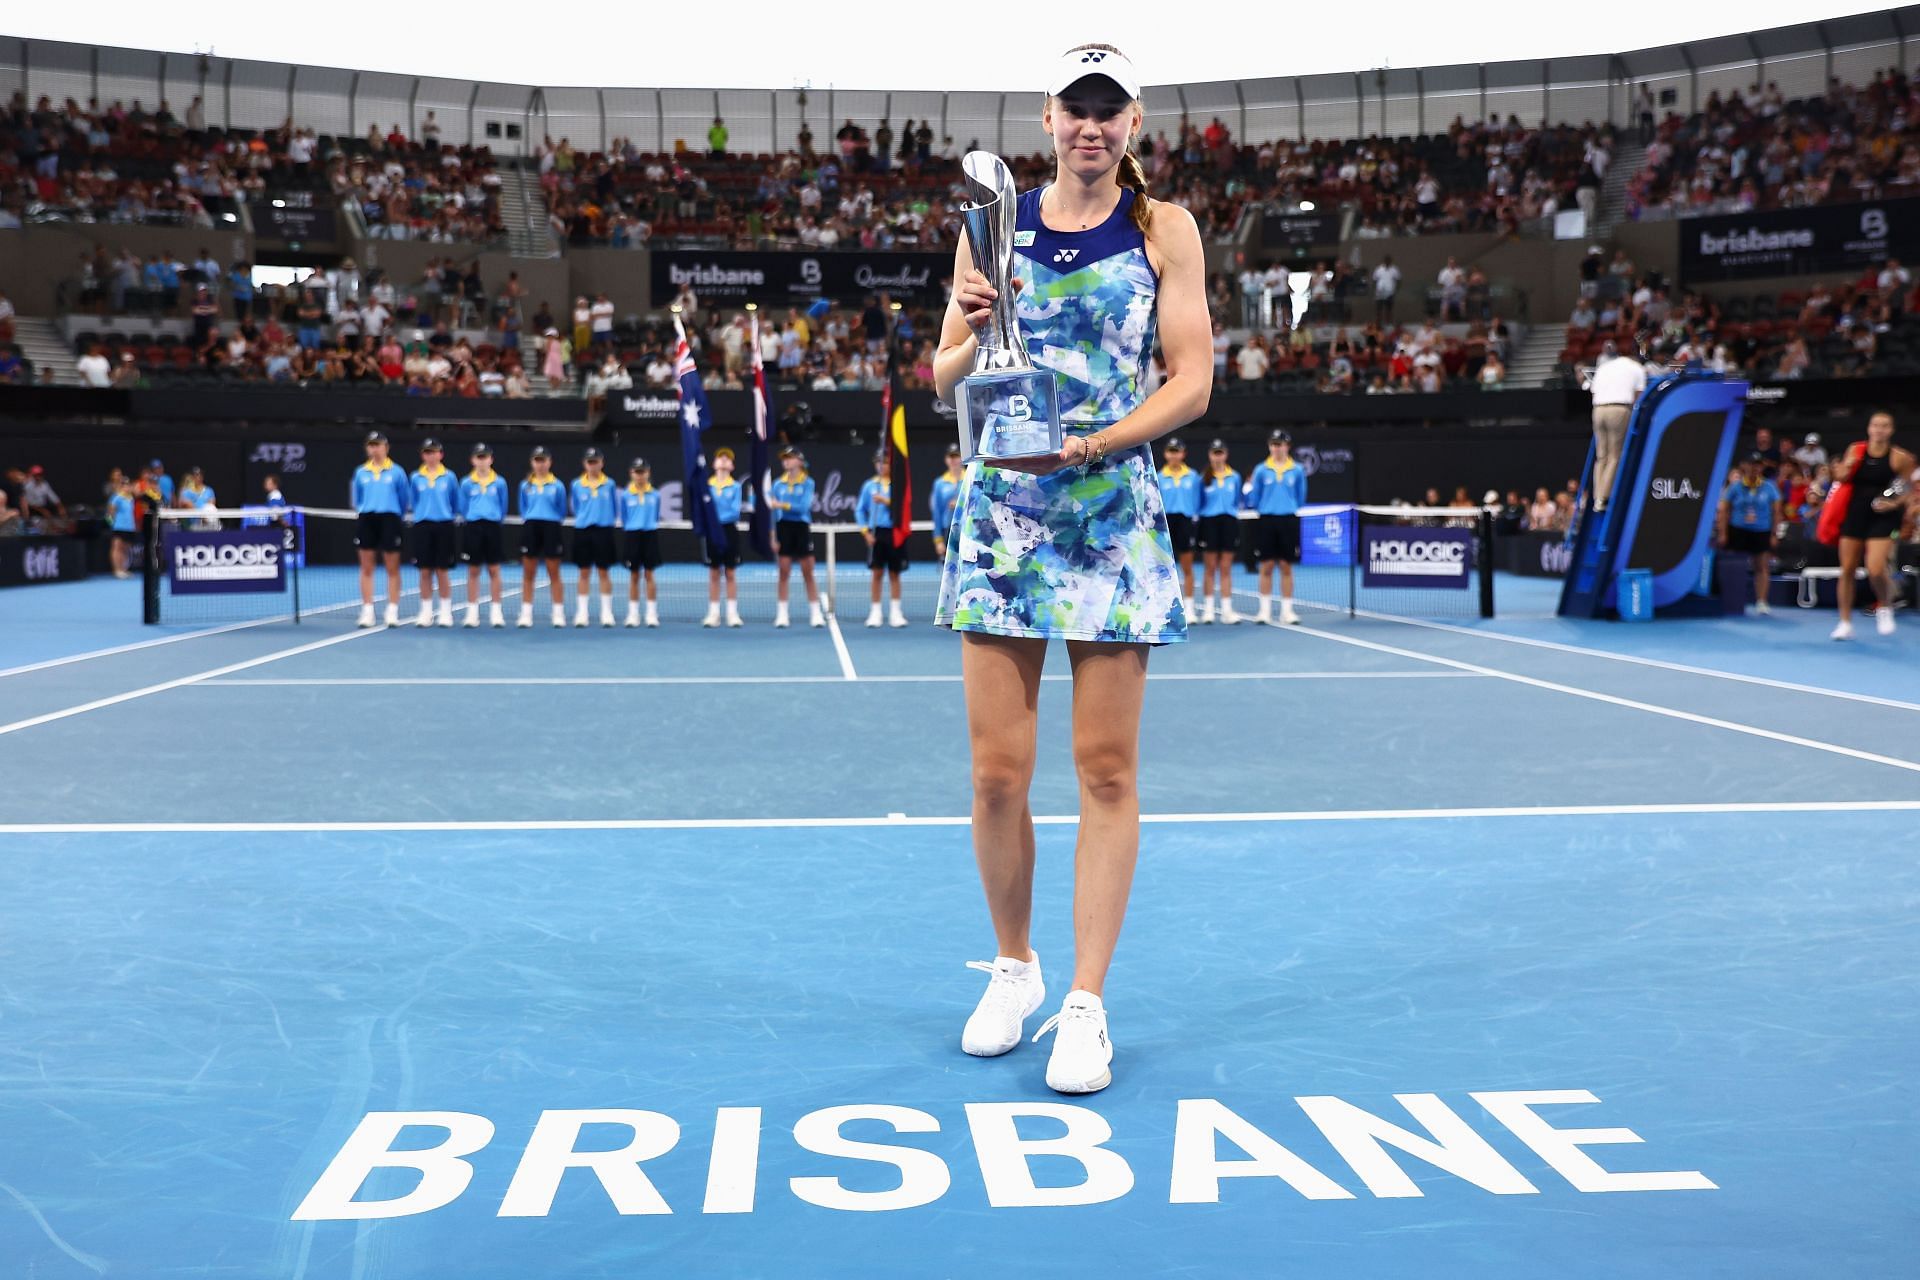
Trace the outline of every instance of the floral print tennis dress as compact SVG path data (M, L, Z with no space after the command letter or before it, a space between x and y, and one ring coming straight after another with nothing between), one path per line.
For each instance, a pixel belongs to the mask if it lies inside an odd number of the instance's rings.
M951 629L1000 635L1160 645L1186 640L1186 619L1162 501L1148 446L1112 452L1099 463L1035 476L974 461L965 472L943 570L936 622ZM1018 197L1014 271L1024 282L1015 304L1032 361L1057 375L1062 424L1068 434L1088 434L1118 422L1139 404L1154 331L1157 278L1147 258L1144 235L1128 217L1136 193L1128 188L1102 225L1076 233L1050 230L1040 220L1041 187Z

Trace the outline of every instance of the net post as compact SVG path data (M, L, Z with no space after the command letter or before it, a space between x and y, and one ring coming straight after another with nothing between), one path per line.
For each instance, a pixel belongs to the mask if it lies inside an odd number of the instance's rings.
M1483 620L1495 617L1493 540L1493 513L1483 506L1478 517L1476 532L1476 553L1479 565L1479 611Z
M291 595L293 622L297 625L302 621L300 587L301 568L304 557L304 513L296 509L290 516L284 550L289 553L288 558L291 562L287 567L291 577Z
M1357 617L1357 598L1358 572L1361 537L1361 510L1356 502L1347 510L1346 517L1350 522L1348 529L1349 559L1349 619Z
M829 615L837 617L837 531L829 525L825 532L826 552L826 579L825 586L826 608Z
M157 625L160 621L160 551L159 520L154 511L150 507L142 514L142 620L144 625Z

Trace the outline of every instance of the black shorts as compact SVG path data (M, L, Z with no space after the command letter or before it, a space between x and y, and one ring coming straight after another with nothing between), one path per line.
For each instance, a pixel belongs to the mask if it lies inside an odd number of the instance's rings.
M741 562L740 538L737 526L730 524L724 525L725 549L716 562L711 548L705 539L702 539L702 548L703 562L711 567L736 568Z
M1277 560L1296 564L1300 558L1300 518L1296 515L1261 515L1256 518L1254 534L1254 548L1257 559L1262 562Z
M662 563L658 534L656 530L627 530L622 533L622 562L630 569L656 570Z
M791 558L812 558L814 554L810 522L783 520L774 523L778 555Z
M872 569L884 569L896 573L904 571L909 564L905 547L895 547L893 540L894 531L889 528L873 529L874 540L869 550L868 566Z
M1841 538L1868 540L1896 537L1900 528L1902 512L1898 509L1886 512L1874 512L1868 503L1855 503L1849 508L1841 528Z
M1772 540L1770 534L1764 530L1756 530L1730 526L1727 530L1724 547L1727 552L1735 554L1754 555L1770 553Z
M471 564L492 566L500 564L503 559L503 521L470 521L465 526L462 538L462 558Z
M1238 517L1228 514L1199 517L1198 526L1198 543L1201 549L1210 552L1233 552L1237 549L1239 521Z
M616 561L615 530L609 526L576 527L573 534L572 563L579 568L597 567L602 569L611 568Z
M380 513L368 512L357 515L354 545L361 550L398 553L402 548L404 525L403 517L396 513Z
M131 543L137 540L139 536L138 531L110 530L111 536L113 540L125 543Z
M563 525L557 520L526 520L521 527L520 552L523 559L556 560L563 555Z
M455 525L450 521L423 521L415 523L412 529L413 562L422 569L446 569L452 567L455 557Z
M1196 547L1197 527L1196 518L1181 514L1167 514L1167 519L1171 548L1176 555L1192 553Z

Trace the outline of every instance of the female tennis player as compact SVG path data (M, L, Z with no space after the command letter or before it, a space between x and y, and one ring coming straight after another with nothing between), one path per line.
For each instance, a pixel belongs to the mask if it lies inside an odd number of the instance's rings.
M998 944L987 989L961 1036L966 1052L989 1057L1012 1049L1046 993L1029 935L1035 848L1028 792L1035 759L1039 684L1049 639L1065 639L1073 677L1073 747L1081 798L1075 893L1075 968L1064 1006L1034 1037L1058 1030L1045 1079L1057 1092L1090 1093L1110 1084L1112 1052L1102 995L1132 883L1138 844L1138 732L1149 648L1186 639L1186 616L1149 443L1202 414L1211 394L1211 351L1201 243L1194 219L1184 208L1148 199L1143 170L1129 148L1142 126L1139 78L1131 63L1113 47L1091 43L1066 52L1050 74L1040 122L1052 137L1057 169L1052 183L1020 195L1015 239L1017 307L1030 357L1058 377L1060 412L1069 435L1058 455L995 465L970 464L950 535L936 621L962 634L962 668L972 755L974 846ZM995 294L961 239L935 367L939 394L949 402L971 364ZM1158 323L1168 377L1149 397L1141 392Z
M1840 532L1840 575L1836 585L1839 620L1831 636L1838 641L1853 637L1852 615L1855 592L1855 574L1863 562L1877 601L1876 622L1879 635L1891 635L1896 630L1892 602L1896 599L1890 564L1903 513L1906 478L1915 471L1915 454L1893 444L1894 420L1889 412L1875 412L1869 420L1867 441L1848 450L1832 469L1834 482L1851 482L1851 496Z

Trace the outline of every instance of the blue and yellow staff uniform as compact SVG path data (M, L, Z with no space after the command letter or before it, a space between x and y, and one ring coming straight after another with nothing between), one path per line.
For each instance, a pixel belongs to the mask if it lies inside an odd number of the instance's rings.
M1223 471L1208 470L1202 477L1199 513L1199 546L1203 551L1232 553L1238 544L1238 513L1244 504L1241 480L1237 471L1228 468Z
M621 527L628 532L644 532L657 531L659 525L660 493L650 484L643 485L631 483L619 493L619 518Z
M737 526L747 502L747 491L736 476L715 473L708 481L716 515L722 526L725 540L725 549L717 567L736 568L741 560L739 532ZM704 548L703 553L712 564L711 548Z
M360 550L398 554L401 548L403 533L403 517L410 507L413 491L407 472L388 457L378 461L368 460L355 470L351 484L351 503L357 514L355 544Z
M454 522L459 510L459 482L452 472L440 462L420 467L411 477L414 555L416 563L421 570L442 570L452 568L455 556Z
M1289 565L1299 562L1301 534L1298 511L1304 505L1306 494L1305 470L1290 456L1282 462L1270 456L1253 469L1251 480L1247 487L1247 505L1257 513L1253 536L1255 556L1261 562L1279 561Z
M1262 516L1297 515L1306 498L1306 472L1291 456L1282 463L1270 457L1254 468L1248 485L1246 505Z
M643 484L631 481L618 492L618 516L622 534L622 560L630 570L655 570L662 562L658 540L660 493L649 483Z
M945 473L935 479L931 488L929 508L935 538L941 540L943 545L951 526L961 484L964 477L956 478Z
M134 519L134 500L130 493L116 492L107 502L110 532L117 535L126 535L130 538L136 531Z
M795 480L788 480L784 474L770 483L769 502L775 514L775 532L778 555L790 558L806 558L814 555L811 537L811 521L817 486L814 479L802 468Z
M184 486L178 491L179 505L186 508L194 509L217 506L215 491L208 486Z
M457 491L457 514L466 524L462 541L464 558L472 565L498 566L503 560L503 533L508 501L508 483L496 472L489 471L484 477L476 469L462 480Z
M282 521L287 504L282 492L276 488L269 492L264 504L265 512L245 517L242 522L243 527L268 527Z
M875 569L884 568L896 575L907 567L905 547L895 547L892 531L894 526L891 502L891 485L887 477L875 476L864 483L857 500L855 517L857 525L874 536L869 551L869 567Z
M1167 520L1170 544L1176 556L1190 556L1196 547L1202 489L1200 474L1183 462L1178 465L1164 465L1156 475Z
M556 560L563 554L562 523L568 515L568 485L550 471L546 476L530 475L519 485L519 511L523 520L521 550L522 558Z
M1754 486L1738 480L1729 484L1723 492L1721 500L1729 509L1729 524L1731 528L1772 534L1774 506L1782 500L1779 490L1771 480L1762 479Z
M598 476L586 472L572 482L571 493L575 527L573 553L573 563L583 571L589 568L609 569L616 561L615 530L619 522L619 485L603 471ZM584 609L585 589L582 585L582 605Z
M477 471L469 474L460 485L458 514L468 523L485 522L504 522L507 514L508 492L506 481L497 473L489 473L484 479Z
M357 513L402 516L409 510L412 492L407 471L389 459L382 459L377 463L370 461L363 463L353 474L351 488L351 504Z

